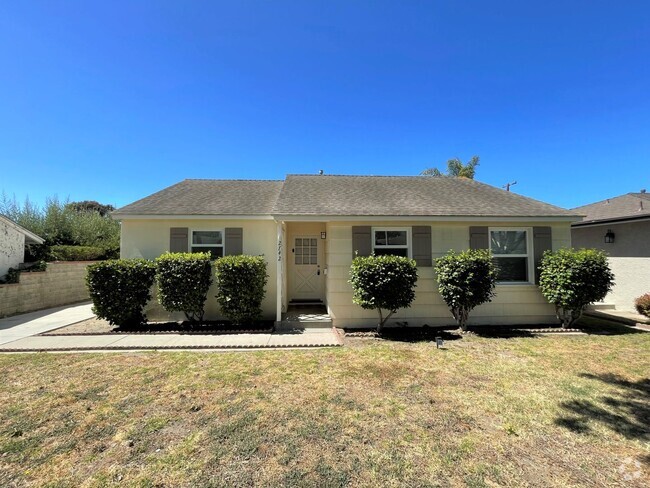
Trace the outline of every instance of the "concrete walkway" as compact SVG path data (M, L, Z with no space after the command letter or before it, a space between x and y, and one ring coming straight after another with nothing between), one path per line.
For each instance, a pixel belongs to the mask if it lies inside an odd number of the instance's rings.
M588 316L609 320L645 331L650 331L650 318L644 316L633 312L610 309L604 310L587 310L583 313Z
M342 346L342 339L333 327L263 333L204 335L174 334L124 334L40 336L38 334L94 317L89 303L75 306L63 307L25 314L0 320L0 352L69 351L96 351L189 349L215 350L323 347Z
M58 307L17 315L6 318L0 319L0 345L8 343L39 334L68 325L94 317L94 315L91 310L91 304L89 302L81 304Z

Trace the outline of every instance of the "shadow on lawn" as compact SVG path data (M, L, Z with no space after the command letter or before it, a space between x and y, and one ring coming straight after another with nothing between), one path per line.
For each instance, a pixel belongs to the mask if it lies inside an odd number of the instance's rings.
M555 420L556 424L577 433L585 433L590 431L589 421L598 422L629 439L650 440L650 378L646 378L636 381L629 381L619 376L611 374L596 375L584 373L580 377L602 382L617 388L615 393L603 396L594 400L571 400L560 405L566 412L566 416L559 417Z

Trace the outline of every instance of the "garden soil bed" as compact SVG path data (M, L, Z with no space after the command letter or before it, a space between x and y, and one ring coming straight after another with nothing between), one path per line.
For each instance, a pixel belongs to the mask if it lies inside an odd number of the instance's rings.
M40 335L58 336L65 335L102 335L115 333L120 334L212 334L253 333L270 333L273 329L273 321L263 321L256 324L241 326L235 326L231 323L220 321L207 321L201 324L191 324L187 322L152 322L138 327L122 328L111 325L106 321L98 318L92 318L80 322L46 332Z

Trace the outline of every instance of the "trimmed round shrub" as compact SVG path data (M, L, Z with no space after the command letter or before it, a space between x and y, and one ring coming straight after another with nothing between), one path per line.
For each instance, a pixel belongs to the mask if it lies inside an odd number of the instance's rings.
M110 324L122 327L137 326L146 322L146 318L143 312L145 306L151 297L151 288L154 282L155 270L155 263L142 259L120 259L105 261L89 265L87 269L86 282L93 305L92 311L100 318L107 320Z
M435 269L438 281L438 289L443 299L448 306L458 325L462 330L466 330L469 313L476 307L491 300L494 296L497 277L497 269L488 250L467 250L459 253L451 251L435 261Z
M156 282L158 289L158 301L168 312L183 312L190 322L203 321L205 303L212 278L211 258L210 253L166 253L156 259Z
M648 317L650 317L650 293L647 293L635 299L635 307L638 312L639 313Z
M409 307L415 298L415 288L418 277L417 272L417 266L415 260L400 256L386 255L374 256L355 257L351 265L349 282L353 289L353 302L365 309L372 310L377 310L379 317L376 333L381 334L388 319L400 309Z
M237 325L253 323L262 317L262 302L265 296L265 288L268 279L267 264L263 256L237 255L235 256L226 256L217 260L215 264L218 293L216 297L223 315Z
M540 267L540 290L546 299L555 306L557 316L564 328L570 327L581 316L584 309L587 305L604 299L614 284L614 276L609 267L606 254L602 251L595 249L561 249L555 252L546 251L543 256Z

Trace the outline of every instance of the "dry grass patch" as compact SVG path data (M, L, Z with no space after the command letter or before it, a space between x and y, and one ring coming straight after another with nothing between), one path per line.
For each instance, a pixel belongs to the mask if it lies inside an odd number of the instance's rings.
M353 348L216 354L202 353L0 355L4 383L0 387L0 486L526 486L644 486L648 475L650 334L496 339L471 336L446 343L447 350L435 350L435 344L356 340Z

